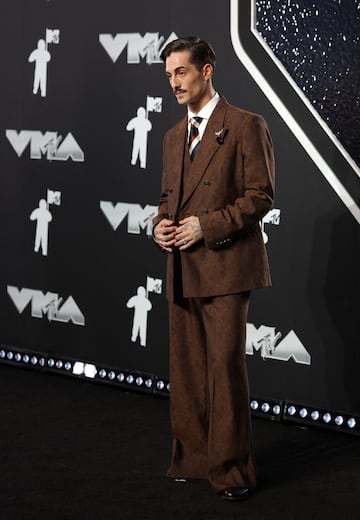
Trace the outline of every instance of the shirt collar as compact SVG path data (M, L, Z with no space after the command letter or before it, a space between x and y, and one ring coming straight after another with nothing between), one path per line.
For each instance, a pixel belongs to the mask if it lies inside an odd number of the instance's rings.
M193 117L197 116L207 120L209 119L212 113L220 98L219 94L216 92L215 94L200 111L196 114L195 114L188 109L188 120Z

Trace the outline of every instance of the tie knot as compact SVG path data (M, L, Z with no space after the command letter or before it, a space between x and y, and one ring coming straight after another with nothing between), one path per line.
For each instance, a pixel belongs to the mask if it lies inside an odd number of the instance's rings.
M190 119L190 123L196 127L199 128L199 126L203 118L196 116L197 117L193 117Z

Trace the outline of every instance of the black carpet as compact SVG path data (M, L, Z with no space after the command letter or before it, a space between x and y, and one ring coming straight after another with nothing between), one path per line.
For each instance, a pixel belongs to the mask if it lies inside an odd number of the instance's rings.
M1 416L0 431L1 462L0 475L0 520L111 520L190 520L237 519L268 520L327 519L360 520L360 438L350 435L317 429L303 429L293 425L283 425L260 419L253 419L253 427L259 479L259 491L244 503L231 503L223 501L214 494L206 481L173 482L165 477L170 451L170 435L168 423L168 399L124 392L116 387L76 380L71 378L0 365Z

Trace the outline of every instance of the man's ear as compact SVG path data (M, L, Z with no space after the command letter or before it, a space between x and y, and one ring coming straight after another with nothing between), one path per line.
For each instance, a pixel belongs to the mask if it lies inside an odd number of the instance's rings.
M208 79L212 77L213 71L213 66L209 63L208 63L203 66L203 75L205 79Z

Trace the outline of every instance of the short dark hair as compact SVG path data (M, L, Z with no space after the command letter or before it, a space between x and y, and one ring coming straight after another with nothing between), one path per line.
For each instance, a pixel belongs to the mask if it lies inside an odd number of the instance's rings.
M190 60L196 67L199 71L206 64L208 63L212 65L213 69L215 69L216 58L215 53L212 47L209 43L194 36L188 36L179 38L172 41L167 44L160 54L160 57L164 63L167 57L174 52L180 52L185 50L189 50L191 54Z

